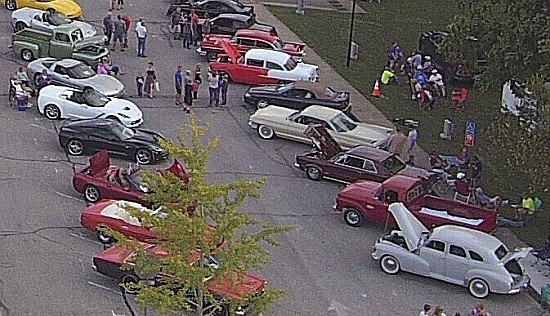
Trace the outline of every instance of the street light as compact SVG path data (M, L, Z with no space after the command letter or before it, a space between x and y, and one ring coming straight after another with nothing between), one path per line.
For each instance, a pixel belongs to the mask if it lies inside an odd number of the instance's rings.
M348 69L350 65L350 64L352 48L352 44L353 30L355 14L356 2L356 0L353 0L352 8L351 21L350 26L349 41L348 45L347 64Z

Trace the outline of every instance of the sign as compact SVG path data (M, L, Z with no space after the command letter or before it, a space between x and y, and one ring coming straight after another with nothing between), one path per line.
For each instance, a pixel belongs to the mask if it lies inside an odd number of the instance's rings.
M475 134L466 134L465 139L465 146L469 147L473 147L475 143Z
M473 121L468 121L466 127L466 134L476 134L476 127L477 127L475 122Z

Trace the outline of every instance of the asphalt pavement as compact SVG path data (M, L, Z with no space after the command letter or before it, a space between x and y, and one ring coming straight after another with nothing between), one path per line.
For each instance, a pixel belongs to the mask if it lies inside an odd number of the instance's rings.
M267 315L416 315L425 302L444 305L450 315L458 311L464 314L476 303L465 288L408 274L386 275L370 257L370 251L375 239L383 233L383 227L371 224L358 228L347 227L340 214L332 211L333 199L342 186L328 181L314 182L293 167L294 155L309 150L309 146L279 139L264 142L247 125L247 118L255 110L243 102L242 96L247 87L243 85L230 85L229 108L221 109L207 107L207 91L203 86L193 111L200 120L211 125L211 135L220 135L223 141L213 153L210 165L209 180L224 182L243 177L268 179L261 198L247 202L243 210L253 213L259 219L285 225L296 225L296 230L280 238L283 248L270 248L273 263L257 273L269 279L269 286L287 289L289 294L275 305ZM91 270L91 258L103 248L93 234L80 227L79 215L86 207L81 195L72 190L71 180L74 170L86 163L88 157L67 157L59 146L56 135L60 122L52 122L39 115L35 108L22 113L10 107L4 94L0 114L0 163L0 197L3 203L0 215L0 311L4 309L14 315L130 315L115 282ZM169 1L127 0L126 11L135 18L143 16L148 23L149 32L147 58L136 58L135 39L131 38L131 50L113 53L112 60L127 73L119 78L126 86L129 96L144 112L145 127L158 131L171 138L181 135L179 128L189 121L189 116L174 104L172 76L178 63L191 70L199 61L205 70L207 63L192 50L183 49L180 41L173 41L165 14ZM366 121L391 125L388 121L317 56L311 49L305 61L321 65L321 80L334 87L351 91L356 115ZM491 295L486 301L493 315L539 315L543 311L534 299L524 293L516 296ZM161 90L154 99L135 99L135 75L144 71L149 60L155 61ZM0 70L6 79L22 62L7 48L12 31L9 26L10 12L0 9L0 36L5 44L0 61ZM108 9L108 2L82 2L85 14L83 18L98 25ZM298 39L258 3L256 10L260 20L276 25L284 40ZM115 160L116 165L127 163Z

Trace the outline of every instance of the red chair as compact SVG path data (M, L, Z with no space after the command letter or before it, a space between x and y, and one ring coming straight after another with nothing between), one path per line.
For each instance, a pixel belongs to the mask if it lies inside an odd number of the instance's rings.
M463 87L461 90L456 90L452 91L451 98L452 102L451 103L451 109L453 109L462 112L465 110L465 102L467 101L468 95L468 89L467 89Z

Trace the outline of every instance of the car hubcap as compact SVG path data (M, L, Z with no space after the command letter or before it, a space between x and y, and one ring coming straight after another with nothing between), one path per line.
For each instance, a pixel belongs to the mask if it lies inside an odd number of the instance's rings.
M99 195L97 189L93 187L88 187L85 191L86 198L88 201L95 202L98 200Z
M475 294L479 296L483 296L486 294L487 288L484 283L479 281L475 281L472 286L472 289Z
M260 101L259 101L257 105L259 109L260 108L264 108L268 106L268 103L266 101L262 100Z
M69 148L69 153L73 155L78 155L82 154L82 144L78 141L71 141L68 148Z
M314 179L318 179L319 177L320 172L317 168L313 168L313 167L308 169L308 173L310 177L310 178Z
M6 4L8 9L11 10L15 10L16 6L15 1L13 0L7 0Z
M30 51L26 50L23 53L23 59L27 61L32 59L32 53Z
M57 119L59 116L59 110L54 106L48 106L46 110L46 116L50 119Z
M136 160L137 162L142 164L146 164L150 163L151 157L150 159L150 155L147 151L141 150L137 152L136 156Z
M260 129L260 134L265 138L270 138L272 136L272 132L271 129L265 126L261 126Z
M384 261L384 266L386 269L387 270L391 272L395 271L397 268L397 263L395 259L391 258L385 258Z
M354 224L354 225L358 223L359 221L359 215L355 212L349 212L347 215L347 219L350 224Z

